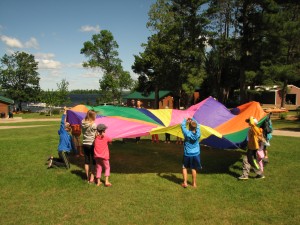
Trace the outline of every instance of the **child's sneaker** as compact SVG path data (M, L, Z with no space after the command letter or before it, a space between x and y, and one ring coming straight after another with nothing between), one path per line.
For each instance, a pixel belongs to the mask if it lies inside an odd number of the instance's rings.
M254 178L259 179L264 179L266 177L263 175L259 175L259 174Z
M267 163L269 163L269 158L263 158L263 162L266 166Z
M52 168L53 158L50 158L48 165L48 169Z
M240 180L248 180L249 179L248 176L243 175L237 178Z

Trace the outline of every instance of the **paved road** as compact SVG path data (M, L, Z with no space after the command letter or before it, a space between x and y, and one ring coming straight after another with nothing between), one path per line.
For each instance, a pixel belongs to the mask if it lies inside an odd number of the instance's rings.
M62 120L59 118L55 118L37 119L24 119L20 118L16 117L18 118L8 119L1 119L0 121L1 125L2 123L6 123L27 122L46 121L58 121ZM294 131L278 130L274 130L273 133L274 136L287 136L296 137L300 137L300 132L298 131ZM20 128L33 127L44 126L48 126L46 125L30 125L28 126L0 126L0 129L7 129Z

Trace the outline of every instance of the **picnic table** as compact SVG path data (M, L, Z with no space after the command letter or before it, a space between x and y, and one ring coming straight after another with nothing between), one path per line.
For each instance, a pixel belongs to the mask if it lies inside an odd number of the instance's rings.
M277 116L279 117L281 113L285 113L289 111L288 110L284 108L267 108L269 109L265 109L263 110L267 113L272 113L273 116Z

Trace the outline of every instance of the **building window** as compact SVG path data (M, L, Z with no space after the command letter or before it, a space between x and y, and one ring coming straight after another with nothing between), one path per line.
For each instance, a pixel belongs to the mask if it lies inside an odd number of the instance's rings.
M292 105L296 105L296 94L286 94L286 104Z

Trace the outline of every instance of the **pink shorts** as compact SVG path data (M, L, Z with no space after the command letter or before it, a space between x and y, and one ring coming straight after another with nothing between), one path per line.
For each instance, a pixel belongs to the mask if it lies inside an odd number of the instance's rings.
M101 178L103 168L105 170L104 174L106 177L110 176L110 165L109 160L108 160L101 158L95 158L96 162L96 178Z

